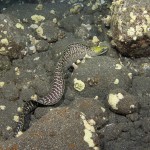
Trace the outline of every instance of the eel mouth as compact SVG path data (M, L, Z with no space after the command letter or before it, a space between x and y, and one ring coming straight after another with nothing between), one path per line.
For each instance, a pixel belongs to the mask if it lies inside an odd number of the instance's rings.
M109 48L106 46L93 46L92 48L91 46L91 51L95 53L95 55L93 56L101 55L107 52Z

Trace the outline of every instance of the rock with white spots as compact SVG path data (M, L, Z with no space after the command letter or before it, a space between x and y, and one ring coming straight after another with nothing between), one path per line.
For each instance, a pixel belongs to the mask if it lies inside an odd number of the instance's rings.
M75 101L75 105L71 108L67 107L54 108L45 115L40 119L33 124L31 125L30 129L24 132L19 132L17 136L17 138L14 138L5 142L0 142L0 145L2 149L12 148L16 144L18 149L50 149L61 150L59 149L67 150L71 149L80 150L80 149L87 150L95 150L100 148L99 145L99 141L95 126L97 122L95 118L94 119L95 113L96 113L102 116L105 114L101 109L101 105L99 101L97 100L88 99L80 98ZM91 111L88 113L87 109ZM95 109L96 111L93 110Z
M112 45L116 47L123 55L137 57L146 56L144 57L150 56L150 48L149 44L150 40L150 5L149 0L137 0L139 1L133 0L113 0L112 4L110 8L111 12L111 17L109 17L110 27L110 31L112 38ZM108 17L103 20L107 20Z
M139 108L139 105L137 100L135 96L131 95L125 91L121 89L116 89L114 90L113 90L109 93L108 98L108 104L111 110L115 112L116 113L124 115L130 114L136 112L138 112Z
M0 54L3 55L10 57L11 59L18 58L20 55L21 57L21 51L25 48L25 44L27 41L27 37L25 37L24 30L21 29L16 27L16 25L18 22L17 18L14 17L16 16L12 16L4 14L0 14L0 23L1 21L0 29L1 33L0 38L1 38L0 43Z
M44 23L38 28L40 30L37 30L37 33L40 38L44 38L43 39L48 41L49 42L53 42L57 41L60 36L61 38L61 35L64 36L62 31L60 31L58 27L51 21L47 21Z
M105 56L98 56L100 57L95 57L88 59L85 60L85 63L83 63L79 64L77 69L75 69L72 76L71 77L72 80L70 85L70 89L71 89L75 92L76 96L80 95L84 97L90 97L95 98L93 97L97 96L102 99L106 97L109 91L117 88L121 88L125 90L126 90L130 87L131 81L131 80L128 75L129 71L126 66L123 66L119 65L119 61L118 61L113 58L112 58ZM85 85L85 89L80 92L79 92L74 89L74 80L75 78L80 79Z

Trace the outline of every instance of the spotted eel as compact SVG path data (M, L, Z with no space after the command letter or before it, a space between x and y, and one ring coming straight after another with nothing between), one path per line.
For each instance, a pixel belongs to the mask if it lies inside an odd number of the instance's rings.
M52 87L50 91L47 95L36 101L30 100L28 101L24 104L22 112L19 117L19 120L16 127L14 132L14 136L17 136L18 133L23 131L25 122L25 117L36 109L40 104L45 105L53 105L58 103L62 97L64 93L65 87L64 72L64 68L68 67L70 65L78 59L82 59L85 55L91 56L92 57L98 55L88 47L82 44L78 43L73 43L72 45L71 43L63 53L61 57L57 63L54 74L53 82Z

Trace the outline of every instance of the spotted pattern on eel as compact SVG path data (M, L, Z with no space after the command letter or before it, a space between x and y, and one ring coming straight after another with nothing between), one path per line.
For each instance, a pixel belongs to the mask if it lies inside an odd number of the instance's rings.
M16 135L21 131L23 131L25 122L25 117L35 110L40 104L50 106L58 103L62 97L64 93L65 87L64 72L64 68L68 67L69 66L78 59L81 59L86 55L93 57L91 56L96 56L97 54L88 47L82 44L78 43L73 43L72 45L71 43L63 53L56 66L54 74L53 82L52 87L50 91L47 95L36 101L30 100L28 101L24 104L22 112L19 117L19 120L16 127L14 132L14 136L18 136Z

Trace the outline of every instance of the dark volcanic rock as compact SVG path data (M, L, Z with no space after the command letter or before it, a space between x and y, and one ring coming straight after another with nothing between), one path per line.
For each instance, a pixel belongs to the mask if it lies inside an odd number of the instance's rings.
M59 29L56 24L51 21L47 21L43 23L36 29L36 31L40 38L42 38L46 40L51 43L51 42L55 42L58 41L59 36L61 36L61 34L63 34Z
M137 97L134 96L130 94L123 90L119 89L114 89L116 90L110 91L110 93L108 97L108 105L110 106L111 110L119 114L125 115L129 114L140 111L138 110L139 106L138 102Z
M146 96L149 97L150 91L150 77L138 77L140 76L136 77L133 79L132 90L135 94L136 92L138 96L142 97Z
M13 101L17 100L19 96L19 90L15 84L16 83L10 82L12 83L7 84L6 83L2 89L0 89L1 93L4 97L4 98L8 100Z
M71 86L70 87L77 95L81 95L85 97L92 97L99 96L102 100L105 99L111 89L117 88L121 88L125 90L128 90L130 86L131 82L131 80L128 75L129 71L125 66L123 66L119 65L119 61L116 60L116 59L104 56L98 56L91 59L87 59L85 63L80 63L78 69L74 70L71 82ZM85 84L85 89L81 91L80 92L74 89L74 80L75 78L84 82Z
M11 66L11 63L8 57L6 56L1 56L0 54L0 68L1 72L3 70L9 70Z
M66 107L59 108L53 109L50 111L38 121L33 124L29 130L24 133L24 134L17 138L12 139L2 143L1 141L0 146L1 149L5 149L9 147L13 148L15 146L19 149L53 149L57 150L63 149L65 150L70 149L74 149L87 150L91 148L96 148L98 143L97 138L96 132L94 130L94 126L95 122L93 118L94 114L94 109L102 111L98 114L103 114L103 112L100 107L101 107L99 102L88 99L80 99L76 101L76 105L75 107L70 109ZM85 107L91 109L91 113L89 113L88 112L85 108ZM86 141L88 141L88 138L90 143L90 148ZM88 114L86 117L86 112ZM76 106L79 106L78 109ZM83 105L83 103L85 104L87 105ZM89 134L86 133L89 132ZM75 109L77 108L78 110Z
M149 143L149 132L143 133L146 131L144 131L147 125L145 126L145 123L148 123L149 125L149 120L145 119L140 120L142 121L128 122L127 122L111 123L107 125L102 129L100 130L99 135L101 139L102 144L102 148L105 150L119 150L123 148L126 150L126 149L130 149L133 150L135 149L142 150L144 146L145 149L149 149L150 144ZM145 127L143 127L144 124Z
M12 16L8 15L0 14L0 20L1 24L0 28L1 32L0 50L0 54L3 55L9 56L11 59L15 58L19 58L17 57L21 56L21 50L23 50L25 46L27 39L24 34L24 29L17 28L16 25L18 22L16 18Z
M92 119L96 122L95 126L98 128L101 128L108 123L108 114L106 109L104 105L100 101L95 99L85 98L79 97L81 98L77 98L72 102L73 103L69 106L72 107L75 109L80 110L78 111L85 113L87 117Z
M43 52L48 50L49 46L48 42L43 40L41 40L36 44L36 48L37 52Z
M108 42L109 51L105 54L108 56L95 57L80 64L78 69L74 70L72 78L66 79L66 91L62 99L57 105L48 107L38 107L32 115L29 129L21 136L17 138L12 138L13 131L12 130L16 125L13 118L17 118L18 112L25 101L38 98L38 96L43 96L48 93L52 83L55 66L63 51L69 44L76 42L90 45L93 36L97 36L101 43L103 41L109 42L105 31L107 30L101 23L101 18L107 14L112 0L105 0L105 3L100 5L100 0L75 0L67 1L63 0L41 1L47 3L32 4L40 0L33 0L32 3L24 3L20 0L6 9L1 10L1 20L0 27L1 31L0 40L0 52L4 54L0 58L0 113L0 149L23 149L28 150L32 149L47 150L89 150L93 149L98 150L97 146L102 150L149 150L150 146L150 82L149 78L150 74L150 62L148 57L137 59L133 59L120 56L118 52L111 48ZM112 14L113 18L114 28L111 27L114 41L124 55L133 56L141 56L141 53L145 55L149 49L149 32L144 27L149 21L149 1L123 0L114 0L111 7L116 14ZM126 101L120 101L119 108L120 113L115 113L110 110L107 101L109 93L117 88L127 92L122 92ZM74 89L74 78L81 80L86 84L84 90L79 92ZM46 19L37 23L30 17L34 15L41 15ZM13 42L12 48L16 49L11 53L5 53L5 50L12 50L7 44ZM15 28L16 23L20 23L24 26L24 30ZM131 110L130 107L133 103L135 106L140 105L140 109ZM39 27L43 33L43 37L35 31ZM81 7L73 12L69 10L77 6ZM70 77L73 66L68 74L66 67L65 72ZM130 1L134 4L126 8L125 4L129 5ZM8 34L6 28L8 27L9 34L13 37L6 37ZM17 49L16 43L24 49ZM133 29L133 36L129 33L130 29ZM90 149L87 141L90 141L91 146ZM139 33L145 33L140 38ZM31 2L31 0L27 0L23 2ZM14 0L7 0L8 3ZM148 6L144 6L148 1ZM78 88L82 88L79 83ZM20 57L23 54L27 56ZM0 8L5 7L0 5ZM149 30L149 24L147 29Z
M78 15L75 16L73 15L69 16L67 18L63 18L60 22L60 27L64 28L65 30L69 32L73 32L81 23L80 22L80 16Z
M119 51L124 55L128 56L139 57L146 56L144 57L150 56L150 45L149 47L150 39L150 27L149 29L150 23L150 5L149 0L137 0L139 1L133 0L114 0L111 7L111 29L113 42L112 42L114 46L116 46Z

